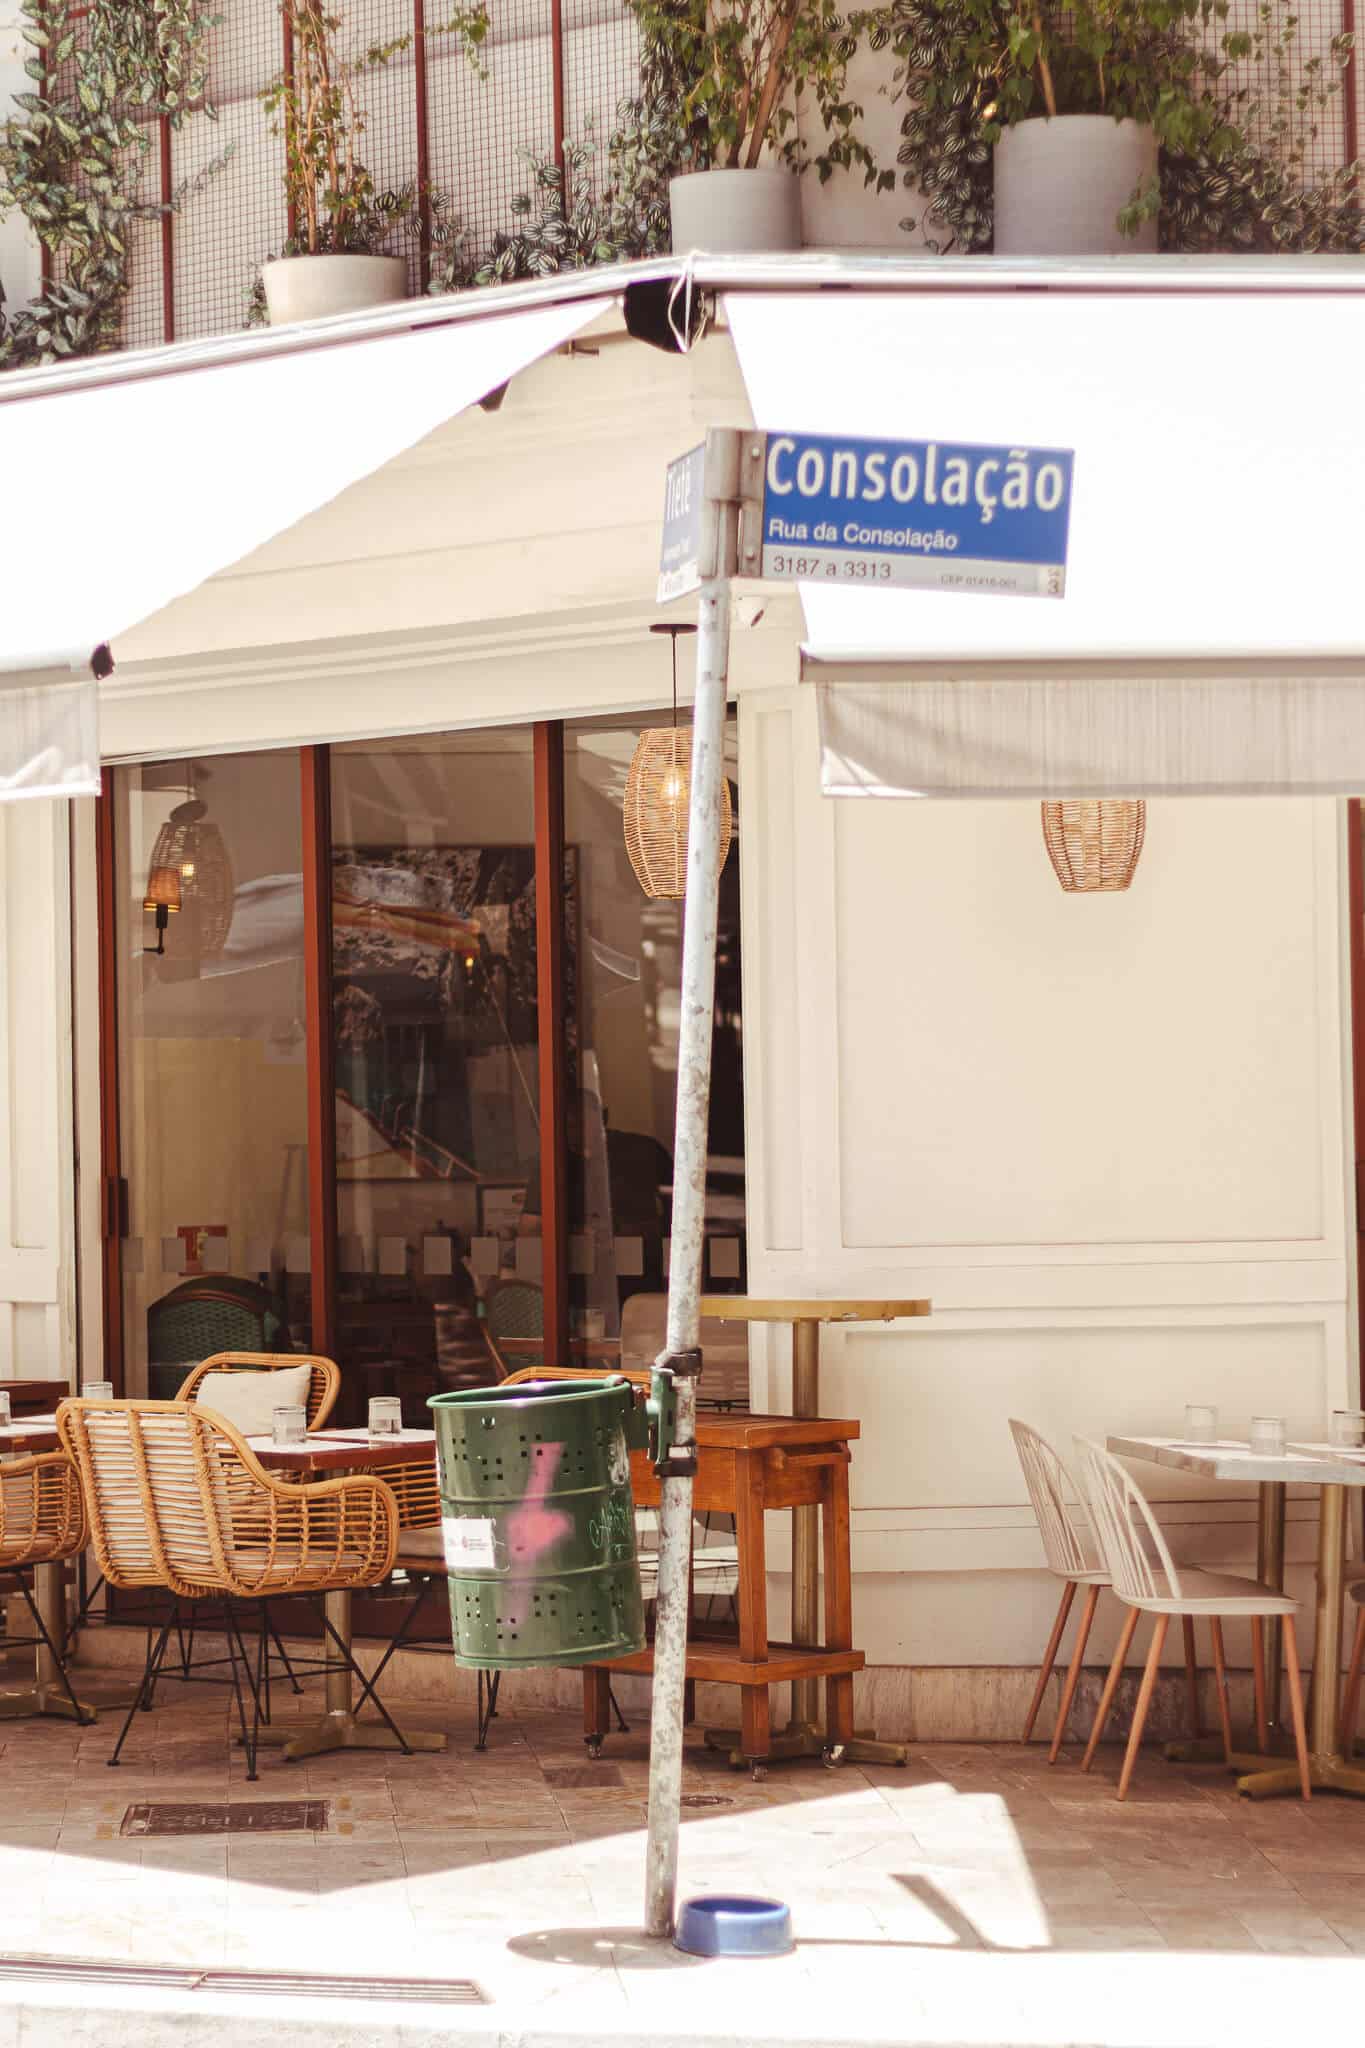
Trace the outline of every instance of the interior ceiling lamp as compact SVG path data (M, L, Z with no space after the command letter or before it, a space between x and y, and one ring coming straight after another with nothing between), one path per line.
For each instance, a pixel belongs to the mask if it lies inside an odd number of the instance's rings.
M165 950L164 939L170 913L180 913L182 906L181 878L177 870L172 866L154 865L150 868L143 904L144 912L155 912L157 939L156 948L144 947L144 951L164 955Z
M1042 802L1043 837L1061 888L1068 893L1119 892L1129 888L1143 847L1146 823L1146 802L1141 799L1092 799Z
M680 900L685 896L690 789L691 727L679 728L677 712L677 636L695 633L696 626L685 622L653 623L650 632L668 634L672 641L672 725L667 728L646 729L640 734L627 776L624 805L624 833L626 849L638 881L647 897ZM734 831L728 779L721 777L721 865L727 856Z
M195 794L193 772L191 768L188 800L176 807L158 833L151 856L149 880L161 870L170 869L178 876L184 910L193 918L192 951L205 957L221 953L231 926L234 904L234 880L228 852L220 828L207 818L207 804Z

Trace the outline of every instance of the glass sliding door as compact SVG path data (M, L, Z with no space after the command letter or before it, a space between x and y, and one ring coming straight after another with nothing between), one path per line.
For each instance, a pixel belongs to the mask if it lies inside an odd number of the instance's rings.
M113 774L116 984L122 1177L125 1189L121 1247L125 1393L170 1397L189 1365L217 1350L308 1349L310 1339L308 1186L300 775L298 754L282 751L116 769Z
M542 1329L533 735L523 728L336 747L332 751L333 1028L335 1053L339 1359L358 1409L368 1393L399 1393L409 1420L422 1423L428 1393L497 1377L482 1310L513 1343L536 1340Z
M683 903L646 895L628 857L623 831L626 779L642 728L668 722L665 712L656 719L585 721L566 726L565 803L567 853L579 886L566 908L568 951L578 968L566 1000L569 1066L570 1298L574 1330L589 1345L622 1336L624 1315L627 1362L640 1363L660 1348L668 1268L681 977ZM721 877L703 1286L710 1293L744 1291L744 1161L738 847L733 843ZM727 723L727 771L737 816L738 768L734 720Z

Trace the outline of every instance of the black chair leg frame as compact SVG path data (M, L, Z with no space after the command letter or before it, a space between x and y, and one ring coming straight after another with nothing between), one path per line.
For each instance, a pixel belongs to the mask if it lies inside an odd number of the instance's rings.
M269 1668L268 1651L271 1627L267 1602L256 1602L259 1613L254 1670L239 1612L242 1603L228 1599L222 1600L230 1673L241 1738L246 1753L248 1781L255 1782L260 1727L269 1720ZM176 1602L156 1636L149 1627L146 1659L142 1679L127 1712L114 1749L107 1761L110 1767L118 1767L125 1742L138 1710L151 1711L158 1682L165 1676L181 1683L216 1683L221 1681L200 1678L181 1655L181 1670L164 1668L172 1634L184 1628L180 1601ZM248 1722L246 1694L251 1694L252 1712Z
M26 1571L0 1574L10 1579L22 1597L35 1630L34 1636L23 1638L5 1637L4 1642L6 1650L12 1649L45 1647L51 1656L62 1687L67 1696L78 1724L89 1725L95 1718L94 1713L82 1710L72 1688L66 1665L68 1636L63 1635L60 1648L51 1634L34 1599Z
M404 1755L413 1755L411 1747L377 1695L375 1686L382 1664L372 1678L367 1679L352 1651L337 1632L326 1613L325 1594L313 1595L321 1619L324 1633L324 1659L329 1661L331 1653L327 1650L326 1639L330 1641L336 1653L358 1687L352 1709L353 1717L358 1719L365 1702L369 1700ZM324 1660L323 1671L328 1666Z

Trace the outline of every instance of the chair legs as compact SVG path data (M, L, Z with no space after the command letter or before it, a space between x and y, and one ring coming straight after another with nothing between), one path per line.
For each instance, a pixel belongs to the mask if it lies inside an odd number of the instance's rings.
M169 1640L174 1619L173 1615L166 1620L154 1643L149 1629L148 1633L147 1652L142 1681L128 1709L113 1751L107 1762L109 1767L116 1767L120 1764L121 1752L134 1718L139 1708L150 1712L157 1677Z
M83 1709L78 1701L71 1685L66 1665L66 1656L69 1636L63 1635L60 1649L49 1630L31 1589L26 1575L22 1571L15 1574L15 1581L36 1631L35 1643L40 1642L50 1655L59 1680L79 1725L89 1725L95 1718L94 1714ZM10 1642L9 1647L18 1647Z
M1293 1614L1286 1614L1283 1619L1284 1643L1292 1722L1302 1795L1305 1800L1311 1799L1311 1787L1304 1703L1295 1620Z
M1339 1742L1342 1753L1348 1760L1353 1757L1356 1741L1362 1674L1362 1668L1365 1664L1365 1604L1357 1609L1357 1619L1342 1709Z
M373 1679L367 1679L351 1650L338 1633L327 1614L324 1595L316 1595L317 1605L322 1619L325 1637L330 1638L332 1645L358 1686L352 1711L357 1719L366 1699L370 1701L404 1755L412 1755L411 1747L377 1695Z
M1253 1616L1251 1620L1255 1717L1258 1751L1263 1755L1269 1752L1269 1727L1267 1705L1267 1676L1265 1666L1265 1633L1263 1617Z
M1233 1742L1221 1618L1214 1616L1210 1619L1215 1675L1216 1695L1225 1762L1231 1764Z
M1189 1736L1197 1741L1203 1734L1203 1728L1199 1694L1197 1653L1193 1618L1187 1615L1182 1617L1182 1631L1189 1712Z
M1082 1770L1089 1771L1092 1766L1124 1668L1138 1620L1138 1609L1129 1608L1107 1681L1099 1704L1093 1729L1082 1760Z
M1025 1723L1022 1740L1026 1743L1032 1739L1033 1730L1075 1595L1076 1583L1068 1579L1064 1584L1060 1602Z
M1121 1801L1126 1798L1139 1751L1142 1735L1158 1673L1161 1655L1169 1623L1169 1615L1160 1614L1155 1617L1153 1634L1135 1708L1127 1747L1119 1781L1117 1796Z
M1049 1764L1055 1764L1061 1748L1067 1723L1082 1669L1084 1654L1100 1591L1099 1585L1093 1585L1088 1588L1075 1643L1049 1750Z

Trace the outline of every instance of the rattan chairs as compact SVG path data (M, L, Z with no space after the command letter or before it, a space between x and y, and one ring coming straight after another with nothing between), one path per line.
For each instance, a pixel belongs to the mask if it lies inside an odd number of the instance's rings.
M250 1778L254 1777L264 1686L267 1637L265 1603L270 1597L313 1596L377 1584L389 1575L400 1529L397 1505L389 1486L366 1474L300 1485L277 1481L263 1470L238 1432L220 1418L189 1403L69 1401L57 1410L58 1435L79 1470L93 1548L106 1581L117 1589L163 1588L182 1601L220 1601L226 1612L229 1659ZM150 1705L176 1615L172 1612L149 1651L143 1681L109 1762L116 1763L138 1704ZM402 1737L324 1614L327 1636L401 1745ZM237 1607L252 1601L261 1607L256 1673L252 1673ZM241 1671L255 1702L249 1727Z
M175 1397L178 1402L194 1402L199 1384L210 1372L268 1372L308 1365L311 1370L306 1412L308 1431L320 1429L329 1418L338 1396L342 1376L338 1367L330 1358L293 1353L280 1354L244 1351L225 1351L206 1358L191 1371Z
M1232 1742L1221 1622L1225 1618L1245 1618L1251 1622L1255 1665L1261 1671L1265 1618L1282 1620L1292 1721L1302 1797L1311 1797L1304 1710L1295 1623L1298 1607L1293 1599L1256 1581L1187 1564L1177 1568L1150 1505L1122 1463L1100 1445L1078 1437L1076 1444L1082 1479L1100 1552L1109 1570L1115 1594L1129 1609L1081 1767L1090 1769L1121 1677L1140 1612L1154 1615L1154 1631L1138 1695L1118 1790L1120 1800L1127 1796L1171 1616L1210 1620L1218 1701L1225 1757L1231 1762Z
M0 1462L0 1578L14 1578L36 1631L27 1646L45 1646L78 1722L94 1718L79 1705L67 1675L63 1644L54 1640L30 1587L28 1573L38 1566L59 1564L79 1556L87 1544L86 1514L76 1467L68 1456L61 1451ZM23 1643L7 1635L6 1647L24 1647Z

